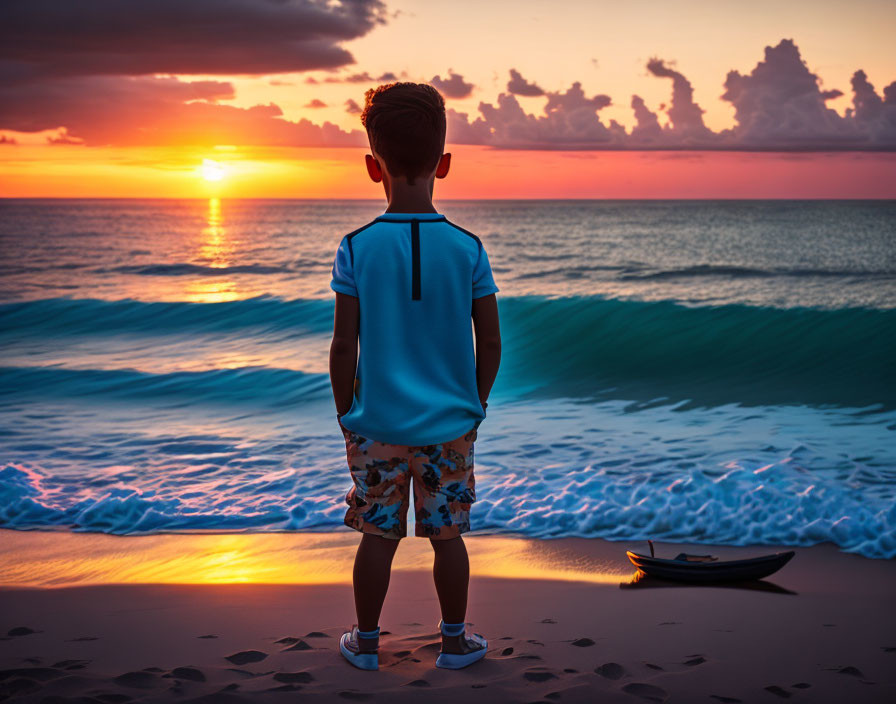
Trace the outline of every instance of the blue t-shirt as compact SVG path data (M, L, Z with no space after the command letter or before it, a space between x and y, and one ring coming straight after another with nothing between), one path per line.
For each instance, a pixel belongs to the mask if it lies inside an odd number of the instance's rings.
M438 213L385 213L343 237L336 254L330 287L335 291L360 298L360 349L357 370L358 387L350 410L340 419L345 427L369 439L397 445L425 445L442 443L461 437L485 417L478 396L471 315L473 299L497 292L485 249L477 236L454 224Z

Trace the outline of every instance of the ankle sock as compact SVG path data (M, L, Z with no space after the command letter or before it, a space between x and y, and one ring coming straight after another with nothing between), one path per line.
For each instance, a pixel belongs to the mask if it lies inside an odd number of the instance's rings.
M380 628L378 626L375 630L369 631L364 631L358 630L357 633L360 638L369 639L374 639L379 637L380 632Z
M442 635L453 637L462 635L465 631L465 623L454 624L450 624L442 622L440 628Z

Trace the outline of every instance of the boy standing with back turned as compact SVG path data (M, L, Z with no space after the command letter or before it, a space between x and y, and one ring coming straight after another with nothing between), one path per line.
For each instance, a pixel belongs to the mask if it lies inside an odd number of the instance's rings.
M465 623L470 565L461 534L470 529L469 512L474 499L473 447L500 361L500 338L495 285L486 253L478 237L447 220L432 204L434 179L447 177L451 155L444 150L446 127L444 99L428 84L394 83L367 90L361 119L368 135L372 154L365 155L369 178L383 184L388 205L384 213L343 238L336 253L331 285L336 294L334 334L330 352L330 375L340 427L344 435L353 485L347 496L345 524L363 533L355 560L353 578L357 626L341 637L340 651L356 668L378 670L379 618L389 583L392 560L400 538L405 538L410 486L413 482L416 536L429 538L434 550L433 576L440 604L442 647L435 665L458 670L484 657L488 642L479 634L466 634Z

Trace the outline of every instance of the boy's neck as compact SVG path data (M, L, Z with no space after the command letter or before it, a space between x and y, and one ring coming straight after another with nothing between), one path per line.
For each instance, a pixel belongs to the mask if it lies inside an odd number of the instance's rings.
M433 182L426 183L419 181L413 185L393 181L386 190L387 202L386 213L438 213L432 202Z

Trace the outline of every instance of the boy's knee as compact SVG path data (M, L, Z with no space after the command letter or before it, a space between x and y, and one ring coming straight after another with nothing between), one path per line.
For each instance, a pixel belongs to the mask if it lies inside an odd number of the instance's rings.
M435 538L430 538L430 543L435 551L455 548L458 544L463 544L463 537L459 535L451 538L445 538L441 539Z

